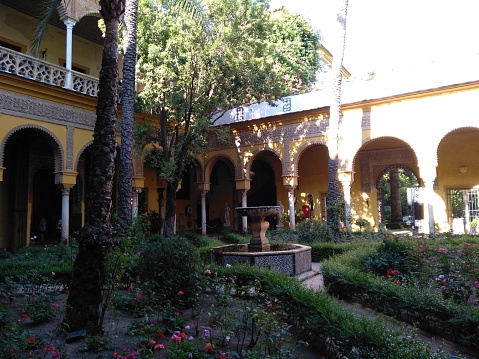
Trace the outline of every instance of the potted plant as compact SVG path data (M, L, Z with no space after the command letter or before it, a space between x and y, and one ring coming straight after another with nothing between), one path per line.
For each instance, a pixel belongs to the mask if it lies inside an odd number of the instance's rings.
M476 229L478 222L479 219L478 218L474 218L470 223L470 232L471 234L475 234L476 233Z
M363 230L363 228L366 229L369 227L370 223L367 219L361 218L359 218L355 220L356 225L358 225L360 229L361 233Z

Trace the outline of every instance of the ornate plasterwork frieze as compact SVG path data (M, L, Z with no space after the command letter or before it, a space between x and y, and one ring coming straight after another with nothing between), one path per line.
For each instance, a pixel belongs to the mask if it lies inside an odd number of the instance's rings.
M67 136L66 157L66 169L68 170L72 170L73 168L73 139L74 127L69 125L68 127L67 125Z
M371 112L369 111L364 111L362 115L361 126L362 130L370 130L371 128Z
M361 180L361 190L364 192L370 193L375 185L377 179L383 171L392 166L400 167L404 167L409 169L413 169L417 167L417 161L413 150L409 148L400 148L396 149L390 149L362 152L359 157Z
M85 127L89 129L93 129L96 118L95 112L81 109L23 95L0 90L0 112L32 119L61 124L73 124L77 127Z
M302 122L295 124L264 128L259 127L253 130L250 129L242 131L236 133L234 139L232 139L231 143L235 143L240 146L247 146L265 144L273 142L281 142L285 143L288 141L310 138L324 135L330 122L326 119L324 120ZM212 150L233 146L227 146L224 142L217 138L209 138L208 150Z

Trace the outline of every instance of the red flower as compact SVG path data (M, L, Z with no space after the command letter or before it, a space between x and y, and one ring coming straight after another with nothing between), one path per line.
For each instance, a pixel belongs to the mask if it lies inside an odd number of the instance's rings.
M204 273L205 275L210 276L212 273L210 269L206 269Z
M152 340L151 339L148 343L149 346L154 346L156 343L156 341Z
M32 344L36 344L37 342L35 337L30 337L28 338L27 339L27 343Z
M214 346L210 343L206 343L204 347L205 350L208 351L212 351L214 350Z
M228 353L221 353L220 355L219 353L218 359L226 359L228 357Z
M9 351L8 349L9 353L13 354L15 351L14 349L9 349Z
M140 293L136 293L135 296L135 298L140 299L144 296Z
M158 338L163 339L165 337L163 333L159 332L156 334L157 339Z
M22 319L27 319L28 317L29 316L25 313L22 313L21 316Z
M178 297L179 296L183 296L184 294L184 292L180 290L180 291L177 292Z
M46 345L44 348L45 351L49 352L55 349L55 346L53 345Z

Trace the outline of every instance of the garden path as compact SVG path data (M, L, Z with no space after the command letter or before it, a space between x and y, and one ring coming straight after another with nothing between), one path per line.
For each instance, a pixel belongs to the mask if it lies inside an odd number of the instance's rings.
M430 342L433 348L438 349L442 345L444 350L449 353L451 359L456 358L479 359L479 353L476 353L469 349L440 337L431 334L420 329L416 329L417 336L425 341ZM380 318L386 321L391 326L395 328L408 328L412 329L412 326L396 319L375 311L360 304L343 301L344 305L354 310L357 315L364 315L373 318ZM316 263L312 262L312 271L302 274L298 279L302 282L304 286L320 291L324 291L325 289L323 278L321 271L320 263Z

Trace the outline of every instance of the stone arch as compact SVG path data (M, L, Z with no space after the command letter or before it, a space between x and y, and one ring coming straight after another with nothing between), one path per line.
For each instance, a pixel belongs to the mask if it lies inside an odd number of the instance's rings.
M249 175L253 161L257 157L261 154L265 152L270 152L277 156L278 159L281 165L281 173L284 174L284 165L283 161L279 152L273 149L269 148L261 148L254 151L253 152L251 157L250 157L245 165L245 175L248 174L249 179Z
M81 148L76 157L73 170L77 172L78 172L78 164L81 157L87 148L91 146L93 142L94 141L90 141L87 143Z
M380 172L378 174L375 181L375 188L378 189L379 187L381 178L392 169L404 169L410 172L415 176L418 181L418 186L421 187L424 185L422 180L417 170L407 165L391 165L386 167Z
M402 168L414 169L418 164L418 157L416 152L412 146L402 139L390 136L384 136L373 139L368 142L363 144L354 157L351 170L355 170L359 167L361 175L361 190L369 194L374 186L375 189L377 179L382 172L388 167L393 168L394 166ZM389 141L387 140L396 141L407 145L400 148L395 147L393 148L390 147L380 148L380 146L374 146L374 144L382 141ZM374 150L365 152L363 148L368 146L372 146ZM417 170L410 171L415 174L417 179L421 178L417 174Z
M209 159L205 166L204 170L202 170L202 173L200 178L204 179L205 184L206 183L210 183L210 177L214 166L218 160L223 160L232 166L233 170L233 173L237 173L235 164L233 160L228 156L227 155L219 154Z
M436 144L435 152L436 156L436 164L437 162L438 154L438 150L441 143L447 136L455 132L462 131L472 130L475 131L479 131L479 127L471 126L461 126L452 129L444 134L439 140Z
M0 167L4 167L4 158L5 148L8 141L12 135L22 130L32 129L41 131L49 135L45 137L52 147L54 154L54 172L61 172L64 165L63 161L64 155L64 150L59 139L54 133L47 129L41 126L34 124L26 124L14 128L7 133L3 139L0 144Z
M299 167L299 161L301 156L304 152L304 151L310 147L320 146L324 146L327 147L327 143L323 141L309 141L298 148L298 149L294 155L293 158L291 165L291 174L295 176L299 175L298 171Z

